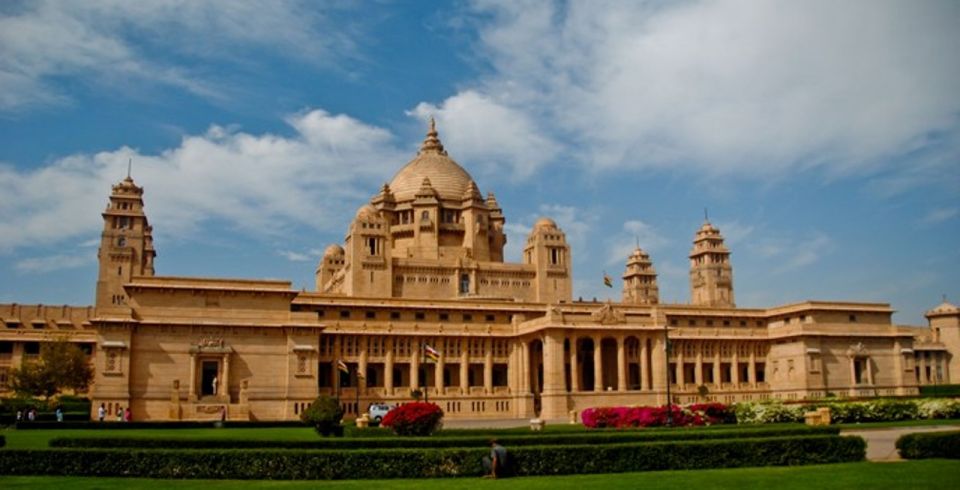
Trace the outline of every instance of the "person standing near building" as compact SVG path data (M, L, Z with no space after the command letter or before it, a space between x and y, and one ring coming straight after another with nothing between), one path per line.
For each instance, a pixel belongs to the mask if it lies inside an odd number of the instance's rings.
M115 420L118 422L122 422L123 421L123 417L124 411L122 407L118 407L116 414Z
M504 476L507 464L507 451L504 446L500 445L496 439L490 439L489 443L491 447L491 451L489 456L484 456L482 461L485 472L485 478L496 478Z
M62 406L58 405L55 412L57 422L63 422L63 413Z
M127 407L124 412L124 421L129 423L132 419L132 413L130 407Z
M104 422L106 414L105 404L101 403L100 407L98 409L98 414L99 422Z

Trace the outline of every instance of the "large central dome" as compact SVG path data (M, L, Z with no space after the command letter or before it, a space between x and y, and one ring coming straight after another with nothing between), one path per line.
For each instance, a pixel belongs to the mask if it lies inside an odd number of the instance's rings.
M416 157L400 169L389 184L396 201L404 201L414 199L416 193L422 186L424 178L428 178L433 188L437 191L439 199L446 200L460 201L469 187L473 180L469 173L448 156L439 139L433 119L431 119L429 131Z

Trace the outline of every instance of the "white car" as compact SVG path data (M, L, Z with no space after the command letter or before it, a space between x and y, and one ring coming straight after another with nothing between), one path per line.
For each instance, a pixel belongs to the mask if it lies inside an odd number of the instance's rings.
M395 406L384 403L371 403L368 409L368 412L370 421L375 423L379 425L382 420L387 414Z

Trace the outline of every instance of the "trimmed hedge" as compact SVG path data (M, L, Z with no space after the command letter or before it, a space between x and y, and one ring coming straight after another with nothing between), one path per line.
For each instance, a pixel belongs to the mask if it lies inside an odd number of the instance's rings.
M30 429L81 429L104 430L141 429L173 429L196 428L209 428L217 426L218 421L169 421L147 422L117 422L113 421L97 422L88 420L84 422L22 422L15 425L17 430ZM305 427L301 421L227 421L222 423L222 427L231 428L265 428L288 427Z
M949 385L928 385L919 387L919 395L925 397L960 397L960 384L951 384Z
M49 447L97 448L186 449L348 449L357 450L375 448L421 448L484 447L488 445L490 436L472 436L468 437L418 437L320 439L310 441L227 439L106 438L94 437L72 438L54 438L49 441ZM497 440L503 445L509 447L548 445L615 444L647 442L795 436L828 435L837 435L841 429L834 427L774 427L748 430L735 429L708 431L671 431L649 432L640 431L595 433L576 433L545 435L519 435L497 436Z
M482 475L481 458L488 453L488 449L449 448L445 449L370 449L353 451L319 450L276 450L254 451L228 450L142 450L116 449L0 450L0 474L14 475L117 476L163 478L242 479L368 479L478 476ZM509 450L511 471L517 475L549 475L657 470L812 464L862 461L865 453L865 442L860 437L817 436L596 445L539 446L520 447Z
M907 459L918 459L937 458L960 459L960 431L950 431L946 432L918 433L902 435L895 443L901 457Z

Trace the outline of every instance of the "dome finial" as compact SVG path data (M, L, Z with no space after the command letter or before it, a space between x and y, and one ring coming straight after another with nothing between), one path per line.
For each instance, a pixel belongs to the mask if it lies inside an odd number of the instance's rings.
M438 133L436 129L436 125L434 117L431 116L429 120L429 129L426 137L420 148L420 153L435 153L443 155L447 155L438 137Z

